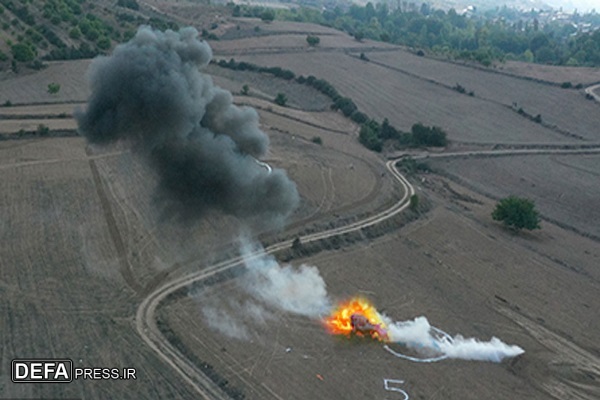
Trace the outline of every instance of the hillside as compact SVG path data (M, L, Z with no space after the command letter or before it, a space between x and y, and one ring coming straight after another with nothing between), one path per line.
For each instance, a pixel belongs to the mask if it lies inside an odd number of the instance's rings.
M177 23L147 6L142 6L135 0L119 0L115 2L107 0L96 1L80 0L33 0L29 1L13 0L0 0L0 71L12 68L15 72L24 67L41 68L41 61L89 58L99 54L106 54L116 44L127 40L132 37L139 25L148 24L160 29L177 28Z

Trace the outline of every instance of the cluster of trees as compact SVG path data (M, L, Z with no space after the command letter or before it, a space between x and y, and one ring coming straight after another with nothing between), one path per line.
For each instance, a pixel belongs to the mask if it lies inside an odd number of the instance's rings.
M517 59L522 61L565 65L600 66L600 31L579 34L573 25L552 21L542 24L540 11L521 12L503 7L493 11L469 16L458 14L453 8L448 11L434 9L425 3L419 8L405 6L390 11L386 3L368 3L364 6L352 5L345 10L339 7L321 12L305 9L277 10L277 18L288 20L318 23L348 32L358 40L365 38L395 43L418 48L422 48L451 57L472 60L489 66L494 60ZM600 25L600 17L594 14L572 17L577 21L590 21ZM254 7L242 7L239 14L251 16L262 9Z
M122 11L115 12L116 24L95 11L96 6L93 2L82 0L50 0L39 2L8 0L0 0L0 15L7 9L16 16L10 23L3 23L3 29L8 30L11 26L17 43L9 43L12 57L13 69L17 69L17 63L29 63L33 61L40 63L41 59L48 60L90 58L108 51L114 43L129 40L135 33L135 27L143 23L162 30L179 28L177 24L158 17L145 18L132 14L129 10L139 10L138 0L117 0L116 4ZM0 61L8 61L8 55L1 53ZM29 65L35 67L35 62ZM64 31L67 35L61 36Z
M375 151L381 151L386 140L391 140L396 143L398 147L443 147L447 145L447 134L440 128L435 126L429 127L419 123L413 125L410 132L402 132L393 127L386 118L380 125L375 120L370 120L362 125L359 135L360 142L366 147Z
M131 9L134 10L139 10L139 5L137 1L135 0L118 0L117 2L117 6L118 6Z

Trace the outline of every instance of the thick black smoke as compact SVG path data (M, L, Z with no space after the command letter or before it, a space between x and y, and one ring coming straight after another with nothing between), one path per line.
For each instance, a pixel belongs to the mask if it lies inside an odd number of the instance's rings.
M79 130L93 144L107 144L121 140L129 143L142 154L159 176L159 196L167 201L170 210L175 210L186 218L200 216L213 208L242 219L279 224L297 207L299 199L295 185L281 169L270 172L255 160L264 155L268 147L268 137L258 128L258 115L254 109L236 107L229 92L214 86L211 79L198 71L209 63L213 53L207 43L199 40L197 31L193 28L162 32L142 26L132 40L115 48L112 56L99 58L91 64L89 74L92 93L85 111L76 113Z

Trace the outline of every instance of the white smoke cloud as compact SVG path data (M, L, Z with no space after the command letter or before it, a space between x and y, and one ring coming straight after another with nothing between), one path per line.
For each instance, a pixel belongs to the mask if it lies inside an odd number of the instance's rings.
M465 338L460 335L452 336L430 325L426 317L422 316L410 321L394 322L386 316L381 316L387 325L390 341L400 343L420 353L428 355L435 354L437 360L444 358L498 362L507 357L514 357L523 353L523 349L518 346L506 344L494 336L490 341L483 341L473 338Z
M249 339L248 328L239 319L221 308L206 305L202 307L203 315L207 323L218 332L228 337L239 339Z
M272 307L285 311L309 317L319 317L331 310L331 302L327 294L326 285L317 268L313 266L301 265L297 268L290 265L280 265L275 258L264 253L264 249L259 245L253 245L246 240L242 240L241 250L247 272L242 286L251 294Z

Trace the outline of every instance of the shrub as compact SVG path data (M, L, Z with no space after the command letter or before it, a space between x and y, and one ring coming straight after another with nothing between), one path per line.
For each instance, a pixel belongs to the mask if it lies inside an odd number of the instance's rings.
M38 126L36 132L39 136L46 136L48 135L50 131L48 127L42 124L41 124L39 125Z
M278 93L275 99L274 100L275 103L281 106L286 106L287 100L287 98L285 94L283 93Z
M457 83L454 87L453 89L462 94L466 93L466 89L461 85Z
M55 94L59 92L61 87L60 84L54 83L55 82L48 84L47 91L47 92L51 94Z
M417 194L413 194L410 198L409 208L413 211L417 211L419 204L419 198Z
M320 43L320 38L317 36L312 35L308 35L306 38L306 40L310 47L311 46L315 46Z
M244 84L242 88L241 94L246 95L250 94L249 93L249 86L246 84Z
M323 142L321 138L322 137L316 136L312 138L311 141L316 144L321 145L322 145Z

